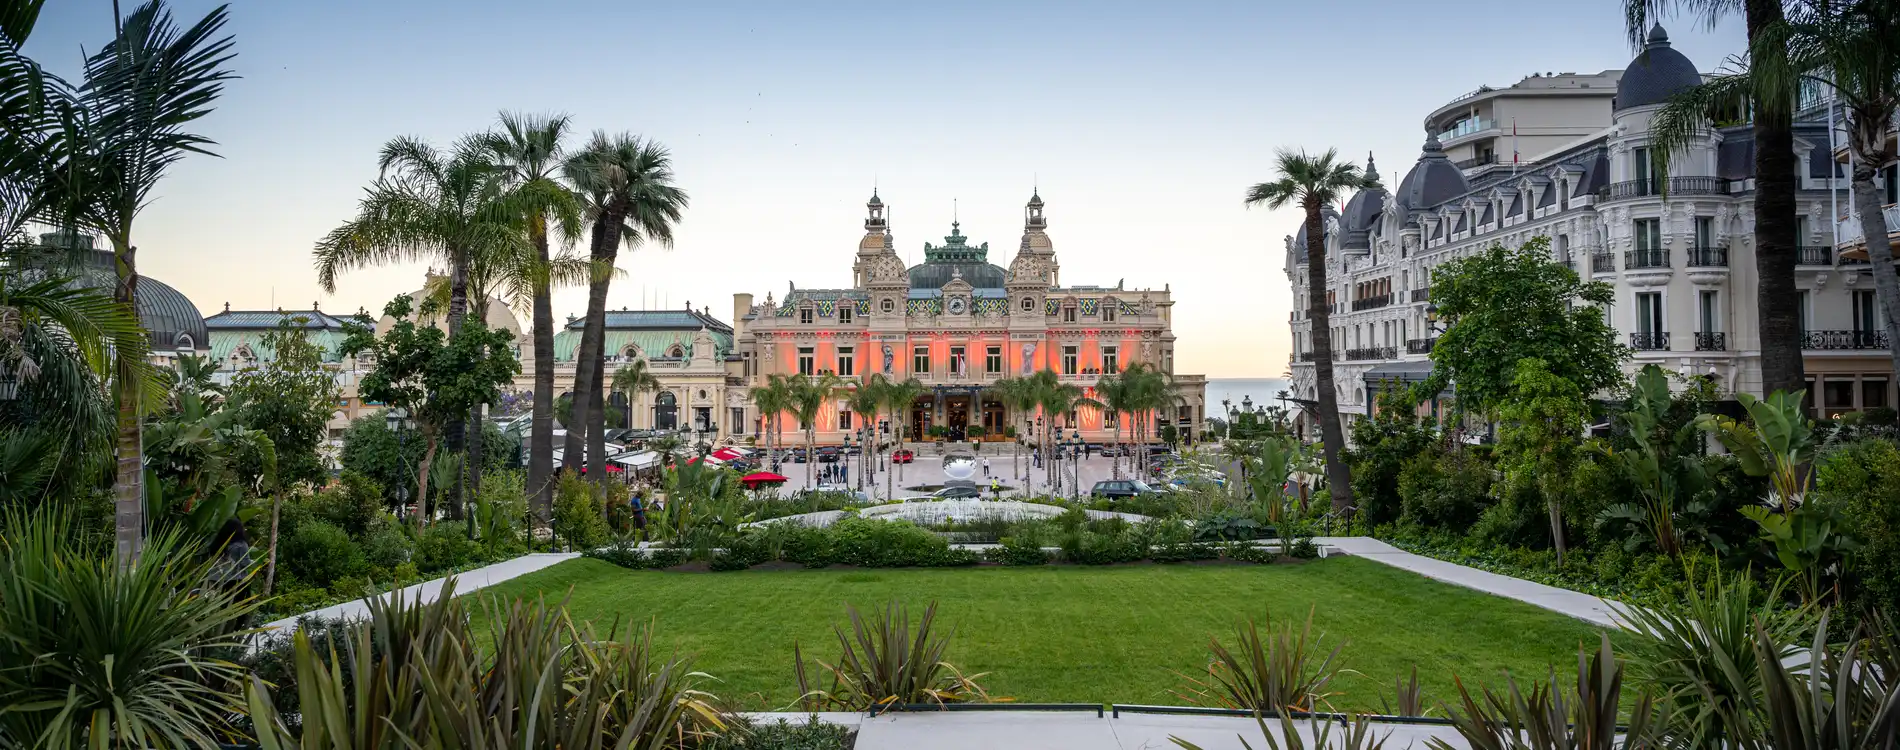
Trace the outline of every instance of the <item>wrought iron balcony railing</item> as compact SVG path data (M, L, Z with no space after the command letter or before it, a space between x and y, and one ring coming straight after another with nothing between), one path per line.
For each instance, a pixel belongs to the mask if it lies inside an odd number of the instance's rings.
M1834 248L1826 246L1803 246L1798 248L1798 265L1807 266L1833 266Z
M1720 195L1729 193L1729 180L1717 177L1672 177L1665 179L1641 179L1612 184L1607 188L1608 197L1612 199L1668 194L1673 195Z
M1614 257L1608 253L1593 253L1591 259L1591 269L1593 273L1608 273L1616 271L1615 266Z
M1413 354L1430 354L1436 342L1436 337L1421 339L1412 339L1407 341L1406 348L1408 353Z
M1641 351L1669 350L1669 333L1659 331L1650 331L1648 332L1631 332L1630 339L1632 348Z
M1355 300L1351 303L1352 310L1356 311L1381 308L1390 305L1392 300L1393 295L1389 294L1384 294L1359 298Z
M1812 350L1880 350L1889 349L1890 343L1887 334L1883 331L1859 330L1822 330L1805 332L1803 339L1803 349Z
M1695 351L1726 351L1726 334L1722 332L1697 332L1695 336Z
M1624 255L1625 270L1655 268L1670 268L1670 252L1666 249L1644 249L1638 250L1626 251Z
M1430 297L1430 288L1413 289L1410 294L1411 302L1415 303L1429 301Z
M1386 346L1388 347L1372 347L1348 349L1345 353L1344 361L1357 361L1387 359L1394 359L1398 356L1396 347Z
M1688 253L1688 267L1717 267L1726 268L1729 264L1727 249L1720 247L1691 247Z

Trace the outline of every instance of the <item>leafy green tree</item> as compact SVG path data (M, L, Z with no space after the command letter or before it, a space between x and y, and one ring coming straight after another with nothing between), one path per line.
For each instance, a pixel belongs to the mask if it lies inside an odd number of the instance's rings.
M381 488L383 503L392 508L399 506L399 493L406 488L412 498L419 465L426 446L419 434L400 435L388 429L384 412L380 411L354 420L344 432L339 462L345 472L359 474L371 480ZM484 471L506 469L512 442L495 426L489 423L484 430Z
M673 246L673 226L679 222L688 203L687 193L675 185L670 152L658 142L625 133L614 136L599 132L562 164L563 175L581 200L584 215L591 224L590 259L596 269L613 269L621 246L637 247L651 240L663 247ZM574 393L586 422L569 425L563 461L568 468L580 467L584 438L589 476L605 482L604 342L606 301L611 275L597 271L591 280L582 337L577 354Z
M1458 408L1489 415L1511 397L1522 360L1540 359L1550 375L1569 382L1585 395L1603 392L1622 382L1621 362L1628 357L1628 348L1620 344L1602 309L1613 302L1613 289L1608 283L1583 281L1570 267L1551 262L1548 238L1538 237L1513 250L1496 244L1486 251L1444 263L1433 272L1432 299L1437 317L1450 323L1431 351L1435 370L1416 392L1427 396L1455 386Z
M1317 392L1317 408L1326 460L1326 473L1335 511L1353 507L1350 471L1341 453L1346 440L1338 409L1331 336L1325 240L1326 232L1322 212L1325 207L1341 203L1351 192L1378 186L1377 179L1364 174L1356 165L1338 160L1336 150L1330 149L1318 156L1282 149L1276 155L1277 178L1271 182L1256 184L1246 193L1247 206L1263 204L1274 210L1295 203L1304 211L1304 226L1307 242L1308 306Z
M1529 357L1519 362L1510 389L1501 406L1502 423L1497 453L1501 469L1512 483L1536 486L1545 499L1558 565L1563 565L1567 550L1562 500L1570 488L1570 479L1585 456L1581 437L1589 422L1589 406L1582 389L1575 383L1552 372L1545 360Z
M892 431L897 440L897 445L901 450L906 435L909 429L909 413L916 400L929 392L929 388L913 377L900 381L892 381L883 391L883 407L890 416L892 423ZM901 474L886 473L887 497L893 497L895 478L901 478ZM896 464L897 472L902 472L905 464Z
M348 336L341 350L345 357L371 351L378 366L359 381L358 392L362 398L405 410L418 423L425 448L417 469L417 504L425 521L431 517L427 504L430 467L445 429L468 414L476 405L498 401L500 389L520 370L509 345L513 335L504 329L489 329L479 320L470 317L452 335L432 326L419 326L410 317L413 305L406 294L391 301L383 312L396 322L381 338L366 326L353 322L344 324ZM459 506L450 506L451 513L460 514Z
M1417 415L1416 403L1408 401L1398 390L1382 391L1373 416L1355 422L1353 428L1353 446L1346 458L1352 470L1353 495L1359 506L1357 514L1368 528L1398 521L1403 509L1398 490L1400 475L1407 461L1430 450L1439 437L1431 417Z
M812 474L815 463L812 453L817 426L816 421L824 403L844 384L839 377L826 371L814 376L795 374L788 379L790 391L790 410L798 420L805 435L805 447L807 471L807 486L811 485Z
M650 371L648 360L643 358L618 368L614 374L610 387L612 391L626 395L630 410L633 401L642 393L659 391L662 387L661 381ZM608 421L613 424L625 424L626 420L622 418Z
M297 318L284 320L278 328L265 334L260 347L273 353L270 358L237 374L230 387L234 399L243 402L241 421L269 437L276 449L278 477L281 483L316 487L327 479L328 472L320 450L327 436L327 424L335 410L340 393L333 370L325 366L321 347L308 339Z

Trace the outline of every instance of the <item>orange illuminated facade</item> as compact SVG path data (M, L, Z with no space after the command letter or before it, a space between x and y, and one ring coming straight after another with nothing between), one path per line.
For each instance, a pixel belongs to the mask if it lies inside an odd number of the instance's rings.
M924 244L925 262L907 267L897 254L882 200L874 195L867 204L865 231L854 259L851 289L801 289L794 285L782 301L770 295L756 305L752 294L734 295L736 376L746 388L774 374L830 372L850 381L878 374L896 380L915 378L932 390L901 417L916 436L941 426L951 439L979 433L996 437L1042 415L1094 442L1113 440L1116 417L1091 408L1069 415L1017 414L984 391L995 381L1047 369L1093 393L1095 381L1139 361L1172 373L1175 338L1170 329L1171 291L1061 284L1058 259L1046 231L1043 200L1033 195L1025 208L1023 236L1007 269L989 261L989 244L971 245L955 221L942 245ZM1204 376L1175 375L1180 406L1152 421L1193 434L1204 416ZM816 423L819 443L836 443L863 425L864 416L851 414L842 396L826 403ZM763 427L756 410L747 406L741 418L754 435Z

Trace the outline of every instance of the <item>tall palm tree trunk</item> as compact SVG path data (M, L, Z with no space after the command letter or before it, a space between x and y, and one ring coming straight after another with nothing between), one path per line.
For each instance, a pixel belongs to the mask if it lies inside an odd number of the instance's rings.
M552 474L553 422L555 367L553 318L549 280L543 274L535 279L533 287L532 343L535 360L527 487L531 508L543 525L551 521L553 491ZM541 271L545 270L550 258L545 217L535 216L531 230Z
M1853 168L1851 193L1855 209L1858 213L1872 268L1877 296L1883 309L1891 363L1894 372L1900 373L1900 279L1895 276L1892 249L1888 238L1889 228L1883 215L1880 192L1875 183L1876 167L1865 158L1856 160ZM1880 127L1884 123L1874 123L1872 127Z
M460 331L469 312L468 269L467 251L456 250L451 252L450 298L447 313L447 327L451 340ZM458 473L455 482L448 490L447 504L450 518L456 520L464 518L463 501L466 493L467 473L467 460L463 464L463 471ZM451 453L467 451L467 415L458 415L448 424L444 441L446 447Z
M116 463L114 490L116 552L120 564L128 567L137 561L142 547L144 527L143 456L141 413L141 384L135 372L137 352L119 351L117 364ZM114 237L117 251L115 299L128 310L136 311L137 285L136 248Z
M602 306L599 314L601 331L597 336L596 355L592 360L592 381L594 385L588 414L587 443L587 472L595 482L603 485L608 479L605 469L606 462L605 421L607 399L602 387L607 381L604 372L604 331L605 299L607 283L603 280L601 294Z
M118 463L112 483L112 523L120 565L127 566L139 561L139 553L144 545L144 430L139 420L141 413L139 379L136 370L138 351L119 351L118 360L118 436L113 447ZM139 309L139 268L136 257L140 250L113 237L118 248L118 287L114 287L111 296L127 309Z
M1117 447L1117 451L1116 455L1111 457L1111 464L1112 478L1118 480L1121 478L1120 464L1121 424L1122 415L1117 414L1115 430L1115 442Z
M1349 470L1341 457L1344 443L1344 435L1338 408L1330 333L1330 309L1327 305L1327 277L1324 239L1325 235L1319 202L1310 202L1306 207L1306 233L1308 240L1309 314L1312 322L1311 333L1313 339L1317 397L1327 475L1334 513L1353 507ZM1788 278L1792 283L1792 267Z
M599 307L604 310L606 290L601 279L590 279L588 306L583 323L583 331L575 356L575 374L564 443L563 470L578 471L586 466L585 440L590 410L601 386L590 363L600 355L604 330L597 336L592 324L597 298ZM590 258L599 261L605 228L597 221L591 228Z
M1754 196L1756 269L1758 281L1758 307L1763 396L1778 390L1792 392L1806 388L1800 325L1799 296L1794 279L1800 240L1797 236L1796 207L1797 174L1792 131L1792 112L1777 102L1756 101L1754 125L1755 186ZM1744 0L1746 33L1751 43L1762 35L1763 31L1784 19L1782 0Z

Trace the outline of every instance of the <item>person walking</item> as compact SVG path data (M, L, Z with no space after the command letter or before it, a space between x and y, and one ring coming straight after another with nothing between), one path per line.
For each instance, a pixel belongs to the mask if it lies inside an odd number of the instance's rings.
M982 460L982 470L985 477L992 477L989 457L984 457Z

